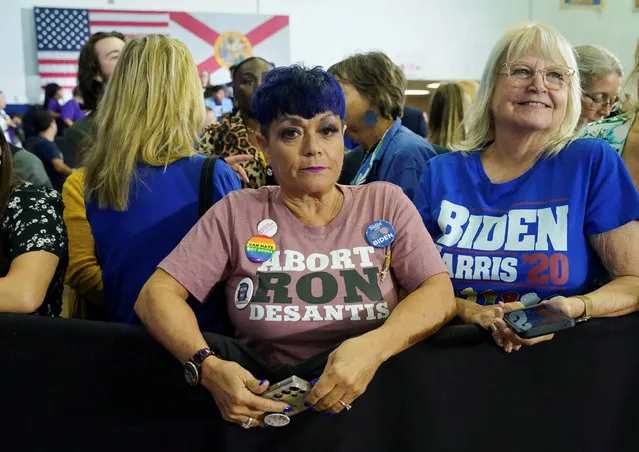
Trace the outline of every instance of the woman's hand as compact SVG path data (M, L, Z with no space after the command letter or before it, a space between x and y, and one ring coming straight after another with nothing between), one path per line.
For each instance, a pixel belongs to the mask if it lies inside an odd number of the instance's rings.
M508 353L519 350L523 346L530 346L553 339L554 334L545 335L530 339L525 339L520 337L507 325L503 319L503 314L521 308L510 306L514 303L500 303L495 309L495 316L494 327L497 329L492 334L496 343ZM579 317L585 308L582 301L577 298L557 296L543 302L541 304L547 304L555 308L564 314L570 317Z
M317 411L327 410L331 413L337 414L343 410L346 405L351 405L353 401L363 394L378 368L383 361L375 347L371 347L363 335L345 341L335 350L329 356L327 364L322 374L306 399L306 403L311 405Z
M207 358L202 367L202 383L209 391L213 397L220 411L223 418L227 421L242 425L252 417L251 427L263 425L263 414L271 412L277 412L281 413L289 407L286 403L273 401L259 396L269 388L269 381L256 379L252 374L235 362L221 360L216 358Z
M243 183L248 184L249 180L248 176L244 169L240 164L248 162L253 160L253 156L246 154L244 155L237 155L223 158L224 160L236 173L240 179Z

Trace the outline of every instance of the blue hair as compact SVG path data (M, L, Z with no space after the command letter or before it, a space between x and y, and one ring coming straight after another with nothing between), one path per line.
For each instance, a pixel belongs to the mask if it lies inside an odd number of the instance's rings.
M279 67L271 70L265 74L262 84L254 92L251 104L252 113L261 127L263 136L267 137L266 131L273 122L284 115L296 115L309 120L318 114L331 111L343 120L345 116L345 98L342 88L334 77L318 66L311 69L298 65L294 65L286 67Z

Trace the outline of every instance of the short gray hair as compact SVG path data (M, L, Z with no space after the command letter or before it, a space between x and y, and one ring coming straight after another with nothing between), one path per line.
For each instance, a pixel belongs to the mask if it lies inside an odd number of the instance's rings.
M537 50L545 57L563 64L576 72L568 83L568 94L565 115L559 128L553 137L542 147L542 152L548 155L556 155L572 138L581 113L581 93L577 64L572 45L553 27L541 24L527 23L513 28L506 32L492 49L482 75L477 95L464 120L467 137L455 146L457 150L470 152L479 150L495 138L494 121L491 106L497 75L504 63L514 61L531 49Z
M584 91L588 89L598 80L610 74L615 74L623 78L623 71L622 66L618 58L608 50L599 46L593 45L581 45L574 48L576 54L579 70L581 82L581 86Z

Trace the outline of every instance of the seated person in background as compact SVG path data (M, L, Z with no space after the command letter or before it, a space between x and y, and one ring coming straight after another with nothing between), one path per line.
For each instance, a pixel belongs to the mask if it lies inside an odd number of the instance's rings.
M639 106L639 41L635 53L635 66L626 79L623 87L622 102L624 113L614 117L588 124L579 132L579 136L604 139L616 150L626 165L633 179L635 187L639 189L639 123L638 116Z
M455 82L449 82L445 83L441 83L433 95L429 112L430 126L430 135L428 139L439 155L453 150L454 143L462 141L466 138L466 132L462 123L465 114L470 104L470 97L459 83Z
M5 111L6 105L6 98L4 93L0 90L0 133L4 134L6 139L9 143L19 147L22 145L19 133L19 125L20 127L19 119L15 120Z
M344 91L346 99L346 134L355 140L364 150L364 159L360 160L362 153L356 149L346 154L344 165L348 168L358 166L357 174L341 174L340 183L358 185L376 181L386 181L398 185L410 199L414 197L422 170L428 160L436 155L433 147L422 138L401 125L401 118L405 100L406 81L403 71L384 54L379 52L371 52L352 56L330 67L327 71L338 80ZM354 166L349 160L357 159Z
M48 187L52 187L51 182L46 172L43 164L41 160L31 152L25 150L10 144L9 145L12 154L13 172L14 174L25 181L36 185L40 185Z
M44 109L50 112L51 115L55 120L57 124L57 131L60 135L65 126L61 119L62 107L61 102L63 98L63 91L61 86L55 83L51 83L45 86L45 97L43 105Z
M233 89L235 96L235 112L222 118L219 122L208 127L199 143L198 152L204 155L215 155L225 158L237 155L250 155L254 158L242 165L248 176L247 188L259 188L264 185L272 185L277 184L272 176L272 171L268 165L263 153L259 148L256 137L259 126L256 121L251 110L251 100L255 89L261 85L264 74L273 68L273 64L259 57L253 57L244 60L235 66L232 73Z
M193 145L203 125L205 112L197 70L190 53L183 43L163 35L129 38L122 51L120 60L108 84L95 119L85 176L86 215L93 235L99 265L101 269L105 300L110 320L125 323L139 323L133 306L143 285L158 265L198 220L200 178L206 158L196 154ZM231 168L220 158L214 166L214 179L210 181L212 201L216 202L229 192L240 188L240 181ZM166 71L158 71L156 67L173 68Z
M61 152L54 141L57 133L57 125L49 111L43 110L37 110L35 117L35 123L38 136L32 145L31 152L41 159L54 189L61 191L64 183L68 175L72 174L74 170L64 163L63 156Z
M12 155L4 135L0 133L0 312L25 313L54 317L59 315L61 311L64 279L67 263L67 243L66 232L62 219L62 204L59 194L51 189L16 180L12 175Z
M252 109L260 125L259 143L269 157L280 186L234 192L212 207L172 252L146 284L136 304L136 311L151 333L182 363L207 346L186 300L189 293L204 303L215 283L226 280L226 299L210 299L208 303L225 303L238 340L217 336L219 342L210 345L220 357L212 356L203 361L203 383L215 398L224 419L247 427L261 425L264 413L284 410L287 405L258 397L269 387L236 362L256 351L258 363L297 363L318 354L328 357L328 362L318 382L305 400L316 409L338 413L362 394L380 365L387 359L432 334L454 315L455 303L449 276L413 204L396 185L378 182L363 186L341 186L336 183L342 167L345 97L337 81L322 69L291 66L271 70L253 96ZM223 355L222 350L237 351ZM401 300L400 291L408 294Z
M428 126L426 121L426 117L423 111L412 107L404 106L403 110L403 114L401 118L401 122L403 126L407 128L414 133L424 138L426 138L429 134Z
M623 70L619 59L609 51L601 47L593 45L582 45L574 48L577 58L581 85L583 93L581 99L582 106L581 115L576 130L579 131L585 124L601 120L608 117L619 100L619 92L623 77Z
M63 135L65 139L65 145L70 148L64 152L76 156L80 153L80 146L89 133L97 105L106 84L113 72L126 37L120 32L113 31L111 32L99 32L92 34L88 41L83 45L78 58L78 87L82 96L84 110L90 112L84 118L74 122L73 126L65 128Z
M61 116L62 120L67 127L71 127L74 123L84 118L85 114L83 110L81 105L83 101L78 87L75 87L72 92L73 96L70 100L66 102L62 109Z
M226 91L224 85L216 85L214 86L205 88L204 94L205 100L205 106L211 109L216 115L216 119L219 121L224 114L233 112L233 103L230 99L226 97Z
M468 137L454 147L460 151L445 154L431 161L424 170L416 205L448 268L456 291L459 316L467 323L475 323L492 330L496 342L508 351L550 339L551 335L529 340L519 339L502 320L503 312L545 301L575 319L624 315L637 310L639 303L639 197L621 159L604 140L572 138L580 113L581 93L576 61L570 43L554 29L545 25L529 24L512 29L501 38L491 52L477 96L466 117ZM612 280L604 285L606 268Z

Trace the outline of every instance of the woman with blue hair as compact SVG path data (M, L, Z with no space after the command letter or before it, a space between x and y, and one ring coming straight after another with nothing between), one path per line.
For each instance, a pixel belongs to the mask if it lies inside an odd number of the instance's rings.
M224 419L248 428L262 424L265 413L289 411L287 404L260 397L269 387L267 380L283 379L294 373L304 377L320 377L304 401L318 411L327 410L330 415L351 407L352 402L363 393L381 363L436 331L456 313L450 278L413 204L397 185L381 182L358 186L341 186L336 183L342 169L345 96L338 82L324 70L294 66L270 70L252 99L252 110L261 128L257 139L270 161L279 185L235 192L214 205L159 267L142 290L135 309L150 333L184 364L188 384L203 384L212 394ZM226 282L226 299L214 301L226 304L236 338L217 337L207 344L185 299L190 294L204 302L215 283Z

